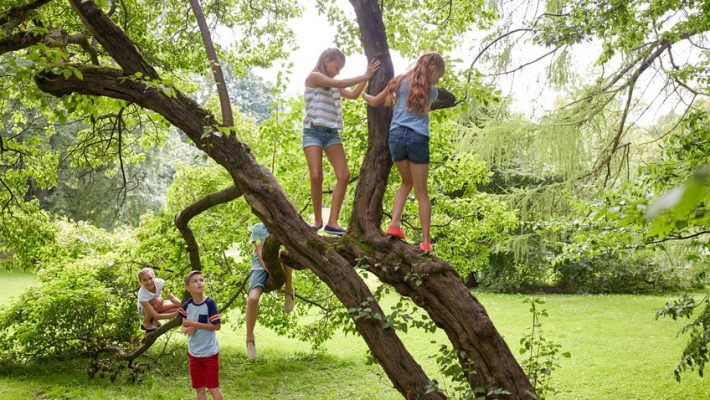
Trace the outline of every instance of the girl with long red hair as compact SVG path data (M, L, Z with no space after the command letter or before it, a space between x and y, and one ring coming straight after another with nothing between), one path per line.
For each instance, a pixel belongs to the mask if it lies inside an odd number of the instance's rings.
M364 93L363 97L370 106L376 107L384 104L393 108L393 115L389 133L389 147L391 156L401 177L402 182L394 197L391 223L385 233L404 240L405 234L401 228L401 218L407 198L413 187L418 204L422 234L420 249L426 252L432 252L430 232L431 208L427 186L429 166L429 112L431 104L438 96L436 85L445 72L445 62L439 53L429 52L420 56L413 68L391 80L382 92L374 96Z

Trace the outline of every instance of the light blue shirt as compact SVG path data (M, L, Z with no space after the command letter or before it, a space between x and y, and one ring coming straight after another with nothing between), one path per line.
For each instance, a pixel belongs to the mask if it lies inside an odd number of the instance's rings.
M429 113L427 112L422 115L416 115L408 112L406 105L409 88L410 79L404 79L401 84L397 94L396 105L395 103L390 129L391 130L397 127L405 127L410 129L419 134L429 137ZM433 86L429 99L429 105L438 98L438 90Z
M185 302L179 310L179 317L188 319L202 323L211 323L217 325L221 323L216 302L208 296L202 304L195 304L192 298ZM197 329L194 334L188 336L187 344L189 354L194 357L209 357L219 352L219 348L215 331L201 329Z
M254 243L260 241L263 243L266 238L269 234L268 230L262 222L260 222L252 226L251 230L250 243ZM251 270L264 270L264 269L259 260L257 252L255 247L253 252L253 256L251 262Z

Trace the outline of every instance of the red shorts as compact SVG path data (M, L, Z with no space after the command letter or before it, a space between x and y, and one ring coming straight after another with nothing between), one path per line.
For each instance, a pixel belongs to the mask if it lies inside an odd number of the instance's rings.
M218 353L208 357L193 357L188 352L189 367L192 385L193 389L205 388L205 387L210 389L219 387L219 380L218 376L219 368L219 357Z

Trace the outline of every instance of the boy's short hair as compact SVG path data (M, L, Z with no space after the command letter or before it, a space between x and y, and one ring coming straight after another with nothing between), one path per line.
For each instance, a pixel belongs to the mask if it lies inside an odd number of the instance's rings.
M203 275L202 271L194 270L192 270L185 276L184 281L185 286L188 286L190 278L194 276L195 275Z
M137 273L137 278L140 283L141 279L141 278L144 273L151 272L155 277L155 273L153 269L154 268L147 267L140 269Z

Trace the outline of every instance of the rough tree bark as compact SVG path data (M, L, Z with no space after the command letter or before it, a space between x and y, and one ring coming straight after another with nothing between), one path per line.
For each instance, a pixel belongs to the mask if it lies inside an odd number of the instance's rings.
M381 317L384 313L352 266L364 260L370 263L370 270L427 311L435 323L445 331L457 352L464 367L474 366L477 373L469 378L472 387L482 387L487 390L500 388L511 392L509 398L532 398L530 384L480 304L467 290L454 270L443 261L426 256L409 245L386 237L380 229L384 191L391 164L386 145L391 110L383 108L368 108L369 136L370 143L360 175L349 231L339 243L328 241L311 231L268 170L257 163L246 145L233 138L219 134L216 118L179 91L170 96L135 79L124 79L138 72L157 81L160 76L144 59L130 40L92 1L70 0L71 5L100 44L122 68L117 69L75 65L84 78L68 77L46 71L35 77L40 90L56 96L77 93L122 99L159 113L189 136L195 144L229 172L237 189L274 236L284 245L292 262L310 269L330 288L346 308L358 310L368 307ZM427 393L431 382L400 341L393 329L384 327L383 318L358 318L354 324L395 387L406 398L445 398L440 392ZM352 0L358 19L366 56L380 58L384 66L370 83L372 92L380 90L392 76L392 66L380 12L376 1ZM421 276L421 284L416 283L410 276Z

